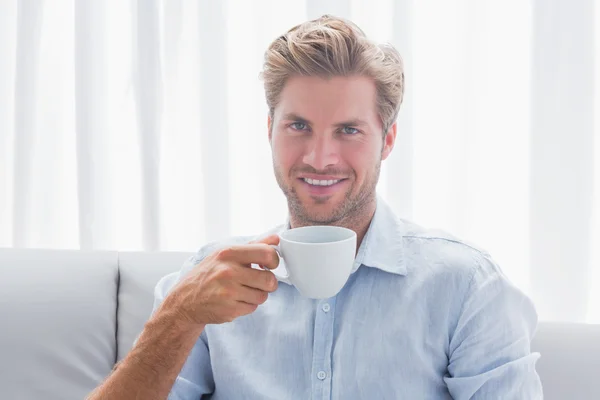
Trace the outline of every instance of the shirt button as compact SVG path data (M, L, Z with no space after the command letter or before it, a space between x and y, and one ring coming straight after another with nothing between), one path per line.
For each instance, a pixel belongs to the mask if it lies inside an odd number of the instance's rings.
M330 305L327 303L326 303L322 305L322 310L326 313L330 311Z
M324 371L319 371L317 374L318 379L323 380L327 377L327 373Z

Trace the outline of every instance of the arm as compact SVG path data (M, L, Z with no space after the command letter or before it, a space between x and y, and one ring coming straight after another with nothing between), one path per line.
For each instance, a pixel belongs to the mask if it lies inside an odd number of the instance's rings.
M133 348L102 385L95 390L87 399L92 400L126 400L139 398L150 399L166 399L188 356L197 342L204 326L187 326L181 323L176 311L166 301L146 324L144 329Z
M159 283L155 292L155 312L145 326L143 331L129 353L102 385L88 396L88 400L125 400L142 398L151 400L171 398L180 399L197 399L203 394L214 391L208 349L203 332L206 325L230 322L239 317L254 312L258 306L266 301L268 294L277 289L277 280L271 272L249 268L249 264L254 263L267 266L270 270L276 268L278 263L277 252L267 244L278 244L278 236L264 238L264 242L231 247L212 254L203 259L188 272L185 265L181 272L182 279L178 281L168 295L164 297L175 275L167 275Z
M507 280L497 266L490 259L482 257L474 270L456 327L452 333L449 348L449 377L445 378L450 393L456 400L469 399L542 399L541 382L535 370L535 364L540 355L530 353L530 343L537 325L537 314L531 301Z

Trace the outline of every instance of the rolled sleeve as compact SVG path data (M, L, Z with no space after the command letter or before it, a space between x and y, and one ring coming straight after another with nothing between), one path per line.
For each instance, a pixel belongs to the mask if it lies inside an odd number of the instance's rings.
M445 381L453 398L458 400L477 399L542 399L542 387L535 365L540 355L536 353L531 353L530 344L537 325L537 314L531 300L508 281L494 262L483 255L473 271L468 290L454 331L450 338L448 376Z

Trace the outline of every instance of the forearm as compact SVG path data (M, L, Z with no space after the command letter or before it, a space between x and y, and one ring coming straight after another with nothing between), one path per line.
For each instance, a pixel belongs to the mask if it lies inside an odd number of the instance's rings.
M147 323L135 346L102 385L89 395L88 400L128 400L142 398L147 400L158 399L166 399L191 350L202 332L203 326L184 328L178 323L176 313L165 307L161 307Z

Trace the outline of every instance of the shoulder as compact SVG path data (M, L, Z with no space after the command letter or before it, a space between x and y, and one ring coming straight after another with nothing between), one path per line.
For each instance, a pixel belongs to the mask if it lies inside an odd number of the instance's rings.
M403 244L404 255L409 272L418 274L429 273L446 278L451 277L458 280L470 287L472 280L489 276L502 276L501 269L488 252L477 245L456 236L444 230L425 228L409 221L402 220L404 225Z
M401 220L404 226L404 231L403 236L405 247L421 247L425 246L432 249L436 249L441 251L451 249L467 253L472 252L480 254L489 258L489 254L487 251L475 244L458 237L444 230L426 228L407 220Z
M515 310L519 308L534 320L535 312L530 299L506 277L499 265L487 251L474 244L459 238L445 231L426 229L408 222L403 237L403 249L409 276L417 284L424 284L430 294L434 296L436 304L446 304L455 321L464 310L478 310L486 304L485 314L496 314L507 307Z

